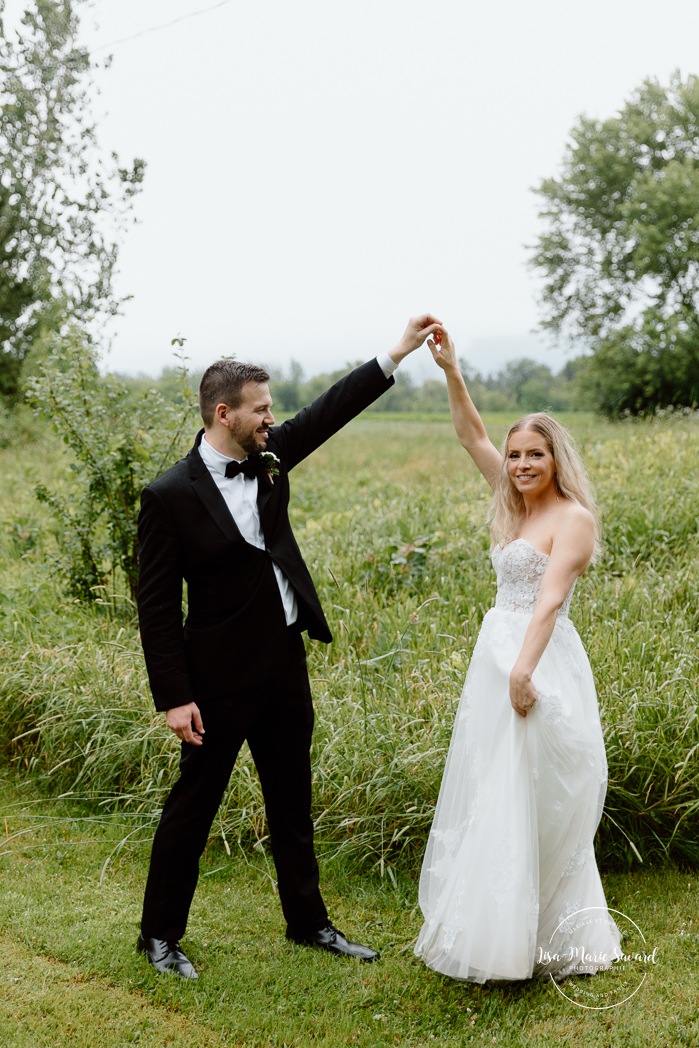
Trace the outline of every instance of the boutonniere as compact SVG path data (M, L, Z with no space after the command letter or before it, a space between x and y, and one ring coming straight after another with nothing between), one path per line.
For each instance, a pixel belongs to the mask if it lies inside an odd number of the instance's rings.
M264 469L271 484L274 485L274 477L279 475L280 470L279 469L280 461L276 454L270 451L260 452L260 459Z

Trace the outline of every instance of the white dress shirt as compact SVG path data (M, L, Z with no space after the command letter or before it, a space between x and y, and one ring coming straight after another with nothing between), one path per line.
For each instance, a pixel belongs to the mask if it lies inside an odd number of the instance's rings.
M206 439L204 435L199 446L199 451L239 530L246 542L262 550L266 547L257 505L258 483L257 477L249 478L242 473L232 478L227 478L225 472L228 462L235 460L217 451ZM293 624L298 618L298 607L295 592L291 584L279 567L274 562L273 566L285 614L287 625ZM398 366L386 352L375 358L387 378L391 376Z
M206 439L204 435L199 446L200 454L224 500L238 528L246 542L262 550L266 547L257 505L258 483L257 477L249 478L242 473L232 478L226 478L225 473L227 463L234 460L218 452ZM289 581L275 562L273 566L288 626L293 624L299 615L295 593Z

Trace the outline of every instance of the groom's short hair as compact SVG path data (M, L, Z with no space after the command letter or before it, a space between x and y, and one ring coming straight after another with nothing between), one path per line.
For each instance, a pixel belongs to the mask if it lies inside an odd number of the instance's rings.
M199 402L201 416L206 426L212 426L214 418L216 404L223 403L235 409L241 404L243 387L248 383L267 383L271 375L260 366L228 359L222 359L211 364L203 374L199 387Z

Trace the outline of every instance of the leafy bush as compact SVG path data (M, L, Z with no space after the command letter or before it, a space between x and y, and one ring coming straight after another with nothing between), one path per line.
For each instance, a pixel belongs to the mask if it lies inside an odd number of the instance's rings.
M125 584L132 601L135 597L138 568L137 521L141 489L183 452L183 437L189 438L197 402L189 385L183 356L179 361L182 401L179 405L152 388L135 394L114 376L100 377L95 349L75 330L65 339L57 338L36 376L29 381L29 397L38 414L49 420L75 457L71 465L73 483L60 489L43 484L37 488L38 498L52 509L62 552L61 567L69 595L84 601L102 601L105 590Z

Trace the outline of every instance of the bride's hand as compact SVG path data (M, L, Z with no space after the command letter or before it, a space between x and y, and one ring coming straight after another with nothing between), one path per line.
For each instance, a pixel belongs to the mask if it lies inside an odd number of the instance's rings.
M524 718L537 700L538 696L537 690L530 677L518 674L514 669L510 676L510 699L513 710Z
M453 368L458 369L458 363L454 345L448 333L444 327L440 327L435 334L433 338L428 340L428 346L436 363L445 371Z

